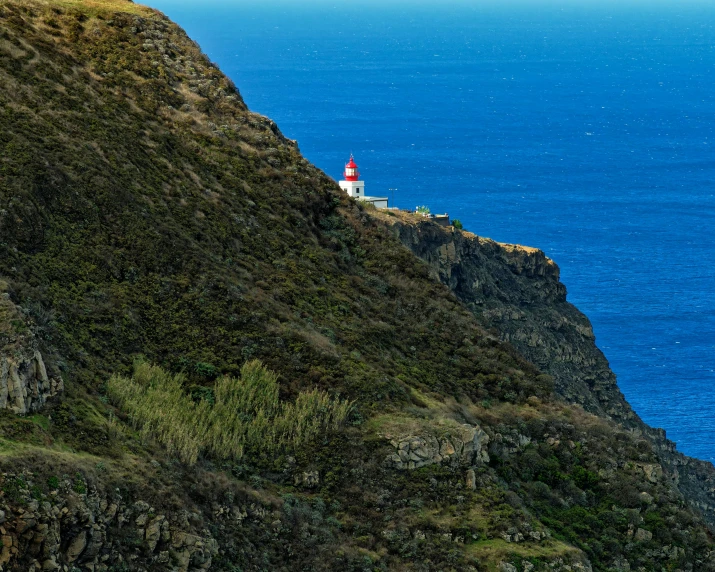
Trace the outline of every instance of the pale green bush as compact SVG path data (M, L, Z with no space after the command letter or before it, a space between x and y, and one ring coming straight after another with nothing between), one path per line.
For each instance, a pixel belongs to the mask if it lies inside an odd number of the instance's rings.
M115 403L128 413L132 423L146 437L153 437L184 462L194 464L201 454L223 459L239 459L247 448L275 451L295 448L316 439L324 433L338 429L345 421L353 404L331 397L326 393L315 389L300 393L294 403L280 401L276 375L256 360L244 364L239 378L225 376L217 380L214 389L215 401L213 405L204 400L195 403L184 390L184 376L180 374L173 375L156 366L143 362L136 363L132 379L115 375L109 380L108 391Z

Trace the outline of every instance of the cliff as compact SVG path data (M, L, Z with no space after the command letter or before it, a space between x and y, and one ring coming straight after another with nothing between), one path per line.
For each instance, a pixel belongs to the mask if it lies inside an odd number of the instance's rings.
M700 474L683 467L678 490L655 442L637 431L583 317L566 304L555 266L537 252L483 241L391 227L340 191L335 182L306 161L272 121L248 110L235 86L177 26L155 11L123 0L1 0L0 16L0 274L4 282L0 325L10 407L0 411L0 525L2 570L122 571L275 570L456 570L472 571L715 570L715 544L700 512L685 502L682 483ZM403 247L410 240L428 264Z
M428 264L433 277L446 285L466 304L485 327L493 329L502 339L511 343L534 364L554 378L556 392L570 403L578 404L591 413L613 420L637 435L644 435L654 444L667 475L693 506L701 510L711 526L715 525L715 469L712 464L685 456L677 451L674 443L667 439L664 430L650 427L639 418L618 388L615 377L604 355L596 345L592 327L587 317L566 300L566 288L559 280L559 267L540 250L519 245L503 244L449 227L445 228L414 216L398 213L378 216L402 243Z
M0 281L0 410L8 410L16 414L37 413L60 397L64 389L62 377L54 371L49 375L39 348L40 344L33 327L25 313L10 300L10 294L6 291L8 284Z
M534 364L554 377L556 391L570 402L577 403L589 412L615 420L629 427L638 419L618 388L615 378L604 355L597 347L590 322L581 312L566 300L566 288L559 280L559 267L538 249L517 245L503 244L449 227L445 228L409 215L400 214L383 217L394 235L414 253L428 264L433 277L448 286L470 309L486 327L494 329L502 339L511 343Z

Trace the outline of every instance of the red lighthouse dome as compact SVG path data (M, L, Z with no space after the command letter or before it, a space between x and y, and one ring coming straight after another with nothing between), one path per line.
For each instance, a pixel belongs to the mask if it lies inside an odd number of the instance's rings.
M346 165L344 175L346 181L359 181L359 176L358 167L354 160L352 153L349 161Z

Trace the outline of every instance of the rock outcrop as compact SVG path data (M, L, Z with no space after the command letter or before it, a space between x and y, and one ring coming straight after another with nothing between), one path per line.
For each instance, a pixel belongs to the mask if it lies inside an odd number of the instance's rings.
M435 279L449 286L456 296L470 307L475 316L502 339L511 343L534 364L554 378L555 389L566 401L579 404L587 411L613 420L635 433L650 440L658 452L661 464L651 471L663 471L690 503L701 511L711 527L715 527L715 467L710 463L688 457L678 452L673 442L667 439L664 430L650 427L639 418L618 388L615 374L611 370L606 358L596 345L593 330L588 318L566 300L566 288L559 280L559 267L540 250L517 245L503 244L449 227L445 228L412 216L378 216L386 223L391 233L415 254L427 263Z
M171 570L179 572L209 570L213 559L218 553L218 544L208 531L201 529L202 519L185 511L177 511L170 515L159 514L145 501L128 502L117 492L110 494L93 489L79 476L57 481L57 489L48 496L38 494L40 488L32 473L3 473L0 479L4 497L0 502L0 531L2 542L0 570L25 570L29 572L71 570L89 570L95 572L129 569Z
M416 469L424 466L446 462L454 464L471 466L477 463L488 462L489 458L486 447L489 442L489 436L478 426L472 426L464 424L456 430L442 435L427 434L415 435L407 435L391 440L391 444L395 447L395 452L389 456L388 461L394 467L400 469Z
M47 402L59 396L64 388L62 377L49 377L41 353L35 349L31 356L11 357L2 355L0 365L0 409L8 409L17 414L24 414L42 410Z
M10 299L9 294L4 293L0 295L0 409L8 409L14 413L22 415L42 410L47 403L60 396L64 389L64 383L60 375L49 375L41 353L38 349L38 344L27 317ZM0 288L4 289L5 284L0 281Z

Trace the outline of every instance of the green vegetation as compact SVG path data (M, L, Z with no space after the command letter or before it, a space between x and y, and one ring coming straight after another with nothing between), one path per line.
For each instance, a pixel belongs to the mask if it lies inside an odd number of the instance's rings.
M461 221L458 219L453 219L452 222L452 226L456 229L461 230L463 229L463 225Z
M333 399L326 393L315 389L299 393L294 403L280 402L277 375L267 370L259 361L251 361L242 366L240 378L225 376L217 380L214 389L214 403L201 399L197 404L185 390L185 377L180 374L172 375L157 367L144 362L136 363L131 380L120 376L113 376L108 383L108 392L129 415L134 425L146 436L154 437L187 464L194 464L202 453L221 459L240 460L246 449L273 452L287 449L293 450L312 441L329 431L339 429L347 418L351 405L348 401Z
M122 502L122 510L144 501L184 533L210 533L221 549L211 565L214 570L475 570L485 572L502 559L546 567L550 557L587 554L595 571L613 570L615 558L624 558L634 570L672 569L705 559L713 548L702 521L662 478L652 483L638 466L656 459L648 443L553 397L553 380L481 324L480 312L503 315L498 295L488 293L472 314L397 240L376 213L345 197L328 177L310 165L270 120L249 112L235 87L173 23L131 2L0 0L0 292L0 333L8 356L33 335L51 373L65 378L66 392L60 404L27 419L0 412L4 503L23 504L45 490L65 504L68 495L86 495L94 504ZM393 469L385 460L396 453L392 438L457 435L463 425L479 425L490 438L488 458L436 463L413 471ZM107 541L125 569L165 570L147 551L131 552L145 540L126 527L108 530ZM656 555L657 542L677 548L673 560ZM61 526L61 546L68 546L77 526ZM465 486L465 471L475 469L476 491ZM633 541L637 528L653 533L653 540ZM16 567L30 570L34 552ZM520 534L525 539L508 543L501 538Z
M36 424L45 431L48 431L50 428L50 421L45 415L36 414L29 417L30 420Z
M333 181L306 162L270 121L247 111L235 87L177 28L160 17L117 13L110 20L102 16L37 5L28 13L25 3L0 2L6 26L0 48L0 83L21 88L0 90L0 173L0 276L6 277L13 301L29 311L46 351L62 358L45 360L93 396L114 372L128 374L138 354L172 373L184 373L191 385L208 388L217 376L237 374L243 361L258 359L290 383L289 395L307 387L332 388L354 401L362 412L408 402L411 387L450 393L464 393L475 399L508 395L519 400L551 390L536 383L537 369L479 327L471 314L443 287L430 281L428 270L381 227L365 223L365 208L341 195ZM56 23L48 44L47 17Z
M423 215L429 215L431 212L430 207L422 205L424 206L420 206L416 207L416 212Z

